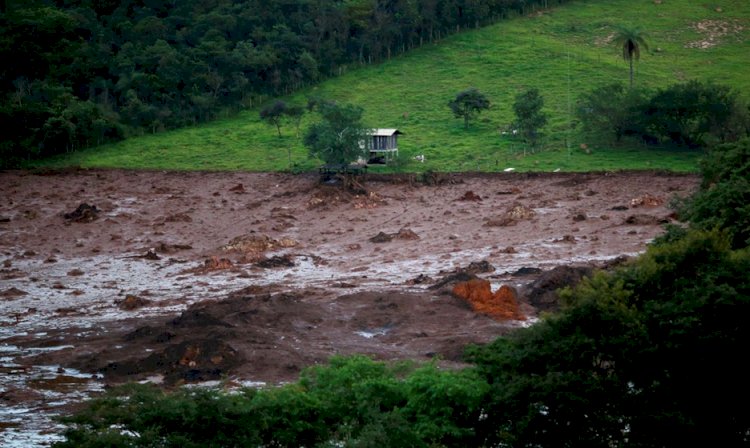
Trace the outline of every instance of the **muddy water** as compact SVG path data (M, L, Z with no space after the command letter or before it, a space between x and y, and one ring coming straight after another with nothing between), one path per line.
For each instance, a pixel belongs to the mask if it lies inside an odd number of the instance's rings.
M484 275L494 286L523 282L509 274L522 267L550 268L560 264L607 259L644 250L646 242L661 231L658 225L623 225L623 220L631 213L647 213L660 219L670 213L665 206L629 210L630 200L648 193L667 199L674 192L689 192L698 178L644 174L513 176L464 176L442 186L426 188L386 182L371 185L386 200L359 208L357 200L320 195L315 177L245 173L200 173L128 172L112 170L35 176L25 173L0 173L0 205L0 313L0 446L43 446L56 438L59 428L49 417L102 388L98 377L53 365L33 365L28 358L54 350L85 349L87 339L112 323L178 313L194 302L219 299L243 287L274 285L274 291L319 287L345 292L418 289L424 286L404 284L420 275L434 278L475 261L487 260L498 269ZM207 256L228 256L217 249L237 236L252 234L294 238L300 245L273 255L291 254L295 267L260 269L249 264L236 264L230 269L199 275L187 271L201 266ZM536 218L508 227L485 226L518 201L535 210ZM74 209L82 200L97 205L104 211L96 222L67 224L61 215ZM190 245L193 249L164 254L160 260L134 258L159 241ZM403 227L411 228L421 239L380 244L369 242L379 231L396 232ZM148 306L130 311L121 310L116 303L130 294L152 301ZM376 339L387 336L389 329L373 326L352 337ZM483 200L469 203L461 201L467 191L476 192ZM55 345L56 332L74 333ZM588 218L580 222L571 218L582 211ZM230 190L237 184L245 185L242 194ZM328 202L311 204L311 197ZM23 293L2 295L15 289Z
M287 290L348 284L347 292L377 289L404 290L406 282L419 274L434 276L478 259L495 259L499 269L489 276L494 285L510 283L521 284L509 275L521 267L549 268L558 263L579 262L589 259L583 256L543 258L520 246L516 254L502 261L499 256L493 257L491 248L377 263L343 272L335 263L321 263L318 258L302 254L291 254L295 267L261 270L254 268L216 272L198 276L185 272L197 264L166 260L150 261L140 259L97 256L80 259L59 258L53 263L36 260L19 260L13 265L30 276L3 281L3 289L16 288L28 294L4 302L0 319L0 388L9 398L0 407L0 419L4 426L0 432L0 445L12 447L44 446L59 438L60 426L52 419L68 406L102 390L103 384L98 376L52 365L29 365L22 360L49 351L76 348L70 345L49 345L48 332L75 329L79 340L83 342L89 333L97 332L101 323L179 313L192 304L205 299L221 297L225 292L251 286L281 285ZM122 311L115 304L127 294L139 295L152 301L151 305L132 311ZM357 335L368 339L386 333L388 329L378 328ZM86 276L69 276L73 268L85 272ZM34 345L35 339L46 340L44 347ZM407 288L422 289L426 286L416 285ZM22 346L11 344L23 340Z

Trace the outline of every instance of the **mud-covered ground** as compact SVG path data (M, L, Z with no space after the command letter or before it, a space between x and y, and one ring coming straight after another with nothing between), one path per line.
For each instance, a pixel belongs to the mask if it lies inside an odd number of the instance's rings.
M46 173L0 172L0 441L13 446L42 445L55 437L44 433L57 430L47 417L110 383L147 380L169 385L221 379L229 384L274 383L293 380L301 369L336 354L366 353L380 359L429 359L438 356L446 366L457 365L464 346L484 342L533 321L538 312L555 306L552 290L594 267L611 265L617 257L636 254L674 218L667 206L671 196L687 196L697 185L697 176L653 173L438 175L427 178L368 176L360 193L343 191L339 185L320 184L316 174L190 173L89 170ZM451 292L455 282L474 276L490 281L493 290L508 284L518 293L517 319L498 319L479 312Z

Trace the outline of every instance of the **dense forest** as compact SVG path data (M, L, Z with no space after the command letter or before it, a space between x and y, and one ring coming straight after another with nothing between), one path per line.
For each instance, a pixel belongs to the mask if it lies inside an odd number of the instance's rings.
M547 0L209 0L124 0L0 0L0 120L3 136L0 145L0 161L7 166L24 159L51 155L143 133L184 126L209 120L223 112L240 110L341 73L351 65L378 62L469 27L477 27L549 5Z

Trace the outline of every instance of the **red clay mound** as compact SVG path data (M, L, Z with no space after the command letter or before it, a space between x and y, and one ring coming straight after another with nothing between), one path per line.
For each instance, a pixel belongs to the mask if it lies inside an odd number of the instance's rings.
M481 279L475 279L459 283L455 285L452 291L454 294L468 301L475 311L489 316L497 320L525 320L525 317L520 313L516 292L511 288L506 285L501 286L495 293L492 293L489 281Z

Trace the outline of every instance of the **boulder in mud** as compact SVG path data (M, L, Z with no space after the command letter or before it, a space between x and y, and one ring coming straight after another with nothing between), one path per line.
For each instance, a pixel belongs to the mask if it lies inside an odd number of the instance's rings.
M451 287L457 283L464 282L479 278L474 274L461 271L451 273L438 280L435 284L429 287L428 289L433 290L439 290L445 287Z
M376 243L383 243L392 241L393 237L391 235L381 231L376 235L368 240L371 242Z
M193 382L218 380L228 375L230 370L243 362L241 355L230 345L224 342L211 339L191 339L179 343L167 345L164 349L142 358L133 358L108 363L97 370L104 375L108 381L121 382L127 382L156 374L163 375L165 385L176 385L188 382Z
M467 191L458 199L461 201L471 201L473 202L482 201L482 197L478 195L472 191Z
M585 277L591 276L594 269L590 266L557 266L551 270L545 271L532 283L523 287L520 294L523 299L540 311L554 311L560 309L558 290L567 286L574 287Z
M64 218L69 222L73 222L86 223L91 222L98 219L100 211L95 205L90 205L86 203L82 203L72 212L64 214Z
M0 298L9 300L13 300L20 297L24 296L28 294L27 292L14 287L13 287L0 291Z
M460 268L460 271L467 273L476 275L476 274L493 272L497 269L493 265L486 260L471 262L468 266L464 268Z
M515 220L524 220L533 218L535 216L535 212L530 208L522 204L516 204L507 211L507 216Z
M414 231L408 228L403 228L393 235L393 238L403 240L419 240L420 238Z
M268 257L263 259L256 263L256 266L263 268L283 268L294 267L295 264L290 255L287 254L285 255Z
M251 234L237 237L233 239L227 244L221 247L222 250L232 252L240 252L249 260L260 257L264 252L277 249L294 247L298 245L297 241L290 238L282 238L277 240L264 235L257 235Z
M636 214L627 217L623 222L624 225L658 225L668 223L669 221L668 219L660 218L650 215L644 214Z
M128 294L123 300L117 301L115 302L119 309L126 311L133 311L142 308L151 304L151 301L132 294Z
M661 205L664 203L664 199L655 196L647 193L641 196L634 198L630 200L630 206L635 208L636 207L644 206L647 207L656 207Z

